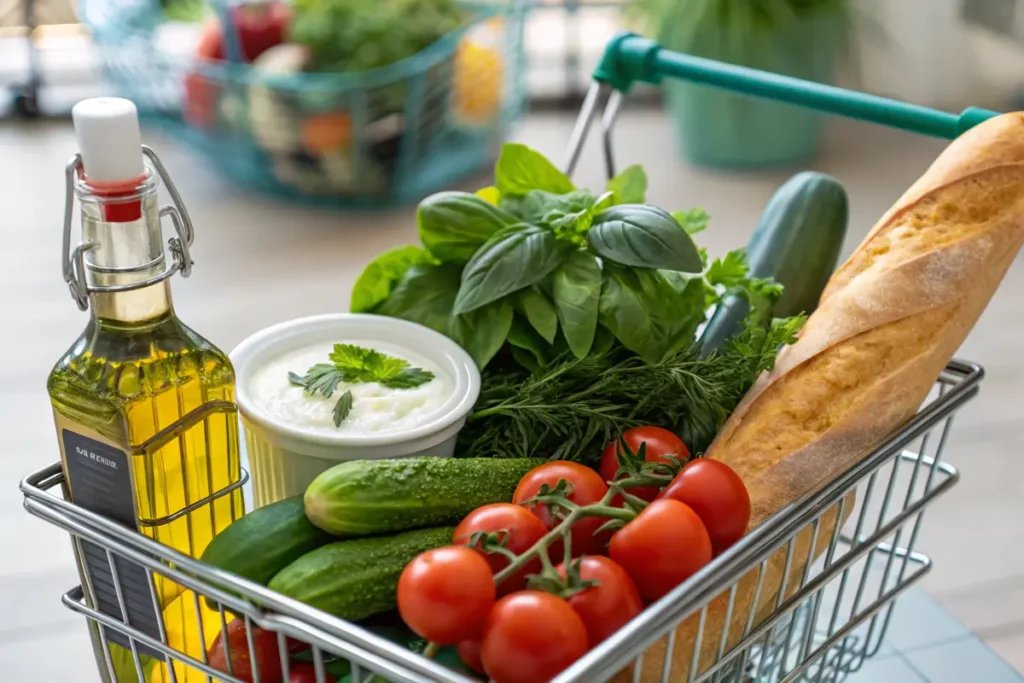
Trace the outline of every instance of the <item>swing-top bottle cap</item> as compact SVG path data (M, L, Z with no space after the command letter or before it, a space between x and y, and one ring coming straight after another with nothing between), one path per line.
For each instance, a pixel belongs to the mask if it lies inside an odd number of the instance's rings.
M126 98L100 97L82 100L72 108L72 118L85 174L88 180L94 182L121 182L136 179L144 173L141 137L136 106Z

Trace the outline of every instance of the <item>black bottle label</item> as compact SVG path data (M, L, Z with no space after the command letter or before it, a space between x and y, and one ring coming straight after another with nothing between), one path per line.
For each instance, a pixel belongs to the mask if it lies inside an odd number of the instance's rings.
M74 504L133 530L137 530L130 463L126 453L114 447L74 432L64 429L62 433L67 473ZM159 625L154 587L145 568L82 538L81 547L84 570L96 601L97 610L160 641ZM129 637L110 628L103 628L108 641L130 648ZM140 652L164 660L164 655L141 643L136 643Z

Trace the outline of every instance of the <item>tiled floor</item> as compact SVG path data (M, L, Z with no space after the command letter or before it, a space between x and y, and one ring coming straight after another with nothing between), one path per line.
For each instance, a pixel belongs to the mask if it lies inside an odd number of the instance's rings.
M846 679L846 683L964 683L971 681L990 683L1021 683L1024 678L991 648L941 607L922 590L912 589L900 599L894 610L886 641L876 656L866 662Z
M49 367L85 325L61 281L59 256L64 164L74 148L67 123L0 124L0 198L4 211L0 234L5 250L0 276L0 307L8 324L0 340L0 421L9 463L0 479L0 546L6 550L0 569L0 603L5 617L0 628L0 680L23 683L45 680L94 681L85 631L77 617L60 608L59 595L76 582L67 538L24 513L15 482L23 474L57 459L44 383ZM183 319L228 350L256 329L290 317L346 309L348 291L362 264L382 249L416 240L411 209L349 215L308 209L253 196L220 180L203 161L166 139L150 138L174 176L196 222L195 267L192 279L174 281L176 305ZM1024 317L1024 262L1019 260L961 352L989 369L981 395L959 416L947 457L963 470L963 481L930 512L917 546L935 558L935 568L921 583L940 605L1016 668L1024 669L1024 530L1019 522L1024 440L1020 390L1024 383L1024 366L1018 353ZM659 113L626 111L615 136L621 162L646 164L651 181L650 200L674 209L702 205L712 216L711 228L700 238L713 255L745 242L765 202L792 171L729 174L692 169L677 161L668 121ZM847 253L858 243L874 221L919 174L942 146L939 142L853 124L837 126L815 167L842 180L854 204ZM934 641L921 635L942 624L934 601L906 609L906 628L892 631L899 650L866 665L856 683L924 680L1002 683L1010 669L996 656L974 661L970 653L986 652L963 627L948 623L949 633ZM572 122L563 116L530 118L516 137L558 157ZM576 180L592 187L602 181L598 150L589 149Z

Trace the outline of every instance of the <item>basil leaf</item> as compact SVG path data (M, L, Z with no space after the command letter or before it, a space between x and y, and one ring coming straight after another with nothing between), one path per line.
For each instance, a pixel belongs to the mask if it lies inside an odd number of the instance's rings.
M558 329L558 319L555 307L539 287L534 286L521 291L516 299L515 309L523 314L531 325L548 344L553 343Z
M497 188L493 186L489 186L477 190L474 194L489 203L497 206L500 200L500 194Z
M501 208L525 222L533 224L550 221L566 215L579 212L591 208L597 199L588 190L583 189L564 194L558 194L541 190L532 190L522 196L503 196L499 203Z
M420 239L425 247L433 256L442 261L463 264L469 261L477 250L496 232L515 223L515 218L478 196L466 192L446 191L432 195L421 202L417 211L417 222Z
M602 283L601 267L593 255L583 251L574 251L559 268L555 270L553 277L553 293L554 305L565 337L570 349L577 358L583 358L590 352L596 331Z
M653 206L633 204L624 204L607 209L595 217L587 236L589 245L599 256L619 264L636 267L673 270L696 273L702 270L702 263L699 252L691 239L679 226L670 214Z
M606 189L614 193L614 204L640 204L644 203L647 186L647 177L642 167L638 165L634 165L627 168L610 180Z
M599 310L600 322L611 331L622 344L650 363L657 363L669 353L691 343L697 327L704 317L703 301L704 293L704 278L688 278L676 272L663 273L647 269L632 269L606 263Z
M459 288L461 271L460 267L446 264L439 265L419 264L410 267L389 297L380 306L376 312L382 315L400 318L419 323L444 334L448 334L454 304Z
M544 366L539 362L534 354L527 350L513 345L509 346L513 360L519 365L527 370L530 374L539 374L544 370Z
M688 235L693 235L703 231L707 226L709 218L707 213L704 209L697 208L687 211L675 211L670 214L684 230Z
M556 168L546 157L525 145L517 143L504 143L495 168L495 183L502 196L507 195L520 196L525 195L533 189L562 194L572 191L574 187L568 177Z
M466 313L538 282L546 277L561 263L571 245L560 244L551 230L536 226L502 230L481 247L463 270L461 286L455 301L454 313L459 314Z
M549 364L553 358L550 342L546 342L534 329L529 323L519 316L514 316L507 338L508 342L513 348L513 352L518 362L532 372L536 372ZM516 349L527 352L530 362L523 362L522 358L523 354L515 354Z
M410 245L396 248L379 255L365 267L353 287L350 302L350 310L355 313L371 311L390 295L395 285L412 265L428 263L432 260L428 252L419 247Z
M472 356L482 370L500 349L508 336L513 317L513 307L506 298L453 317L448 334Z
M601 355L610 351L614 345L616 340L615 336L606 328L602 326L598 326L591 349L591 355Z

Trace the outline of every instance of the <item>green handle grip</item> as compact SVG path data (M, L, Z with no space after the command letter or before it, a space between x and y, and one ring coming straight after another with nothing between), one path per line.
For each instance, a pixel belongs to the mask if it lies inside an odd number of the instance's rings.
M627 33L615 37L608 45L593 75L594 80L605 83L622 92L627 92L635 82L659 84L663 76L711 86L761 98L784 102L851 118L885 125L925 135L949 139L955 138L970 128L998 114L993 111L972 107L965 110L959 115L859 92L670 51L649 39Z

